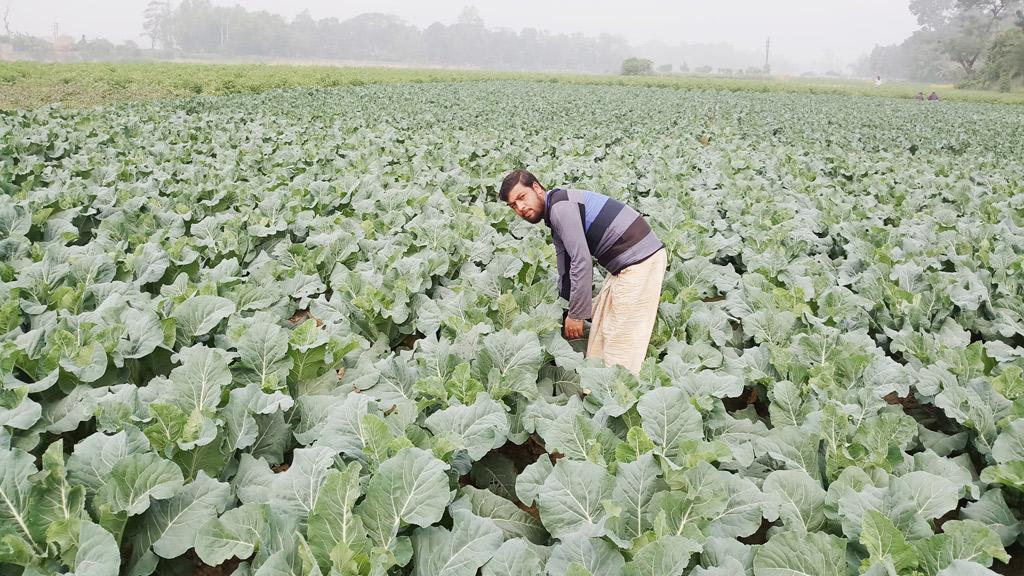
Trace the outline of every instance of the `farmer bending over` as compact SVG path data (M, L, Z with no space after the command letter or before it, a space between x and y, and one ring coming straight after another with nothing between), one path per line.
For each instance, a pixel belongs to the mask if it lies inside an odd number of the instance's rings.
M564 337L571 340L583 337L585 320L593 318L586 356L603 359L605 365L619 364L638 375L647 351L658 309L662 284L667 265L667 256L663 245L640 214L622 202L594 192L560 188L547 191L529 171L517 170L504 177L499 195L520 217L534 224L543 220L551 230L557 257L560 296L570 302L563 326ZM592 304L593 257L609 272L596 303Z

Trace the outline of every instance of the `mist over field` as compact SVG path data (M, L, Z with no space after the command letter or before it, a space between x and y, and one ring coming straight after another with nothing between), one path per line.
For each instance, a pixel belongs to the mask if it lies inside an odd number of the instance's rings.
M594 72L616 72L622 57L641 56L679 72L704 67L738 70L764 67L766 40L771 39L768 60L774 73L844 71L878 45L896 44L911 34L918 25L905 0L844 0L824 3L811 0L704 2L698 0L621 2L573 0L546 2L534 0L512 3L489 0L438 0L427 2L302 0L290 3L258 0L169 2L171 12L192 5L195 18L178 26L181 36L209 35L215 42L211 45L197 44L191 52L221 52L224 34L228 43L255 43L260 49L244 48L247 56L372 60L509 69L572 69ZM10 31L46 38L64 34L75 40L104 38L116 43L131 41L143 48L160 47L146 31L147 18L164 3L138 0L102 0L87 3L71 0L6 0L0 3L0 14L6 7ZM286 23L322 29L337 26L336 37L344 33L346 22L353 28L358 28L386 47L375 52L348 48L331 51L330 43L318 42L319 50L298 50L295 44L312 35L297 31L288 38L274 30ZM585 52L576 59L544 60L543 52ZM213 30L196 15L221 10ZM475 31L458 28L486 28L486 38ZM463 56L471 52L478 57L469 61Z

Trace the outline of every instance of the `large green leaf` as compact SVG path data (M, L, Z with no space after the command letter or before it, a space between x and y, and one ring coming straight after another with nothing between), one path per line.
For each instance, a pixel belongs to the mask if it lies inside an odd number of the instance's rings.
M546 564L546 569L549 574L566 574L573 564L578 564L593 576L618 576L622 574L625 562L620 552L611 543L599 538L590 538L578 532L567 536L552 548L551 555Z
M644 431L655 445L657 451L664 456L671 458L677 454L679 449L679 441L703 439L703 423L700 415L694 407L689 404L687 394L676 387L665 387L653 390L643 395L638 402L637 409L641 417Z
M72 486L67 480L62 440L58 440L50 445L42 456L42 469L32 485L28 509L28 525L34 542L45 542L56 545L61 548L62 557L66 558L73 552L75 533L80 530L80 523L84 516L85 490L83 486Z
M198 532L205 523L221 514L231 501L230 485L215 480L201 472L193 482L184 485L169 499L154 502L141 518L139 524L132 531L137 531L134 540L135 554L152 549L159 557L171 559L181 555L195 546Z
M120 552L113 536L101 527L86 519L82 521L80 534L78 542L78 550L74 563L74 572L76 576L108 576L112 574L117 574L120 564Z
M580 369L580 384L587 391L585 401L592 411L602 410L607 415L617 417L622 415L636 404L640 394L638 379L622 366L615 365L611 367L600 367L590 366Z
M214 410L219 405L222 388L231 384L231 373L228 368L230 357L225 351L200 345L181 349L177 354L177 358L180 363L170 374L171 387L179 404L187 413L193 410L204 411Z
M536 334L529 332L514 333L504 330L486 336L483 340L483 346L474 363L475 376L481 383L487 383L492 397L499 398L510 392L518 393L529 399L535 398L537 394L536 383L540 367L544 357L542 348ZM491 380L492 370L498 379L497 383Z
M611 498L621 509L618 515L608 521L609 536L622 547L629 547L632 540L644 534L651 526L646 510L655 492L659 487L659 477L661 470L653 455L647 454L632 462L619 465L616 474L615 483Z
M413 576L474 576L479 568L489 561L502 544L502 534L500 529L488 519L477 517L467 510L456 510L452 512L453 520L453 527L451 531L441 527L417 528L412 537L413 551Z
M362 495L359 476L360 466L356 463L351 463L343 471L329 470L326 474L323 485L309 518L307 531L310 549L321 565L329 564L332 551L341 543L352 554L369 551L370 543L360 517L355 514L355 503Z
M174 309L171 315L176 321L177 342L184 347L190 345L196 337L205 335L215 328L220 322L235 312L235 304L229 300L218 296L202 295L197 295L188 298Z
M999 464L1024 460L1024 417L1010 422L1006 429L1001 432L993 444L992 451L992 456Z
M515 489L516 495L525 505L532 505L535 501L540 491L554 467L549 458L544 455L526 467L516 479Z
M447 476L445 472L450 467L433 457L430 453L418 448L404 448L392 457L382 463L377 473L370 480L367 486L365 498L357 510L375 543L387 547L392 546L402 522L426 527L440 520L450 499Z
M292 358L288 357L289 344L288 335L280 326L267 322L255 322L249 326L236 343L236 348L239 354L238 367L235 377L242 382L257 385L264 390L282 388L292 365Z
M506 540L495 553L492 558L482 569L482 576L533 576L544 573L544 566L550 554L551 549L533 544L521 538Z
M830 535L818 532L811 533L785 532L774 536L758 550L754 557L753 564L753 576L844 576L846 572L846 540Z
M180 449L186 450L211 443L216 436L217 427L212 417L221 401L221 389L231 384L231 374L228 368L230 356L226 351L201 345L197 345L181 349L175 358L182 364L171 371L167 400L174 403L188 419L181 431L182 437L177 439Z
M129 516L141 514L151 507L151 500L160 500L172 497L183 484L184 479L181 471L176 464L153 453L130 454L115 464L111 469L104 485L100 490L97 497L102 502L109 505L114 512L126 512Z
M0 389L0 427L7 427L24 430L31 428L40 419L42 412L42 406L28 397L28 387L20 387L13 390Z
M576 533L599 536L603 534L606 511L602 502L612 496L614 480L604 468L589 462L579 462L562 459L556 463L537 493L537 504L543 524L553 536L560 538L565 535Z
M200 559L208 565L215 566L233 557L248 559L263 542L269 520L270 510L265 504L244 504L240 507L227 510L218 518L211 519L204 523L197 533L195 550Z
M690 562L691 555L701 550L701 546L696 542L680 536L666 536L646 544L637 551L630 562L626 563L623 572L624 576L682 576Z
M1014 514L1013 510L1008 506L1001 490L994 489L985 492L980 499L967 505L961 512L963 518L977 521L996 531L1000 535L1003 546L1010 546L1024 530L1024 527Z
M472 460L479 460L490 451L499 447L505 443L509 432L509 421L504 407L491 399L487 394L481 394L476 397L475 403L469 406L456 405L433 413L424 421L424 425L437 436L444 436L457 448L465 449Z
M35 546L29 525L31 513L29 508L31 485L29 477L37 472L32 455L18 449L0 451L0 512L0 540L11 534Z
M662 529L663 533L682 535L693 534L686 528L687 524L699 523L709 535L719 537L746 537L757 531L761 524L764 495L752 482L737 475L716 469L706 462L701 462L693 468L665 477L671 487L678 489L667 496L668 500L659 503L660 494L651 504L649 514L664 510L667 514L663 520L668 522Z
M825 522L824 508L826 497L825 491L818 482L801 470L782 470L773 472L765 479L762 489L765 496L763 507L764 517L771 522L781 518L786 528L790 530L810 532L820 530Z
M336 451L323 447L297 448L293 453L292 462L286 471L274 473L263 459L255 459L247 455L242 458L238 474L233 480L233 484L240 500L244 503L266 503L276 513L305 519L314 508L327 475L334 463Z
M959 498L959 492L957 486L946 478L922 471L914 471L904 476L893 479L890 490L890 497L895 503L894 507L898 514L910 512L927 519L937 518L956 508Z
M863 519L860 540L869 553L869 557L873 564L877 565L890 562L895 570L902 572L917 567L918 557L916 550L907 541L905 537L886 516L874 510L868 510L865 514Z
M363 394L350 394L340 403L334 402L333 406L326 406L331 400L325 399L325 407L320 421L308 430L295 435L300 442L314 442L318 446L326 446L351 458L364 461L369 457L365 452L371 431L367 430L365 416L369 414L380 415L375 399ZM310 417L310 424L314 423Z
M142 453L149 450L149 441L137 428L129 427L124 430L109 436L100 432L93 434L76 444L72 455L68 458L67 469L69 479L72 483L84 485L90 492L97 492L110 481L109 475L114 466L129 455Z
M998 534L990 528L973 520L952 520L943 524L943 533L932 536L915 543L920 560L921 569L929 576L934 576L940 571L947 568L956 560L963 560L976 563L988 567L992 565L994 558L1006 563L1011 559L1003 547Z
M92 418L99 400L107 395L107 390L103 388L94 388L88 385L80 385L75 388L66 396L55 402L44 404L39 421L44 427L45 431L53 433L62 433L74 430L84 422Z
M521 509L512 502L487 490L478 489L471 486L466 486L461 489L463 496L452 503L449 510L468 510L477 516L489 519L502 530L505 538L511 539L519 537L524 538L536 544L543 544L547 539L547 532L537 519Z

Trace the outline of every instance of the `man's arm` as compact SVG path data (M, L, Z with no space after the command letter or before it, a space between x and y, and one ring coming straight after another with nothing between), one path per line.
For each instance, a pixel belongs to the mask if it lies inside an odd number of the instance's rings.
M556 256L558 275L558 295L568 301L570 298L570 289L569 274L568 259L565 248L557 233L552 235L552 239L556 252Z
M569 305L568 318L576 320L589 320L592 316L592 296L593 266L592 257L587 242L578 207L574 202L560 202L551 207L551 223L553 231L562 245L567 262L569 287L568 294ZM562 272L563 266L560 266L560 294L564 290L565 282Z

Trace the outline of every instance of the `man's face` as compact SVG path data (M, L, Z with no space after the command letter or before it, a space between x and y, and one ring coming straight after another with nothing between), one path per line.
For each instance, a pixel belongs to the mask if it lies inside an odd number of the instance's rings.
M509 192L508 199L508 205L523 219L535 224L539 222L543 219L545 206L544 197L544 192L539 184L535 184L531 187L519 184Z

